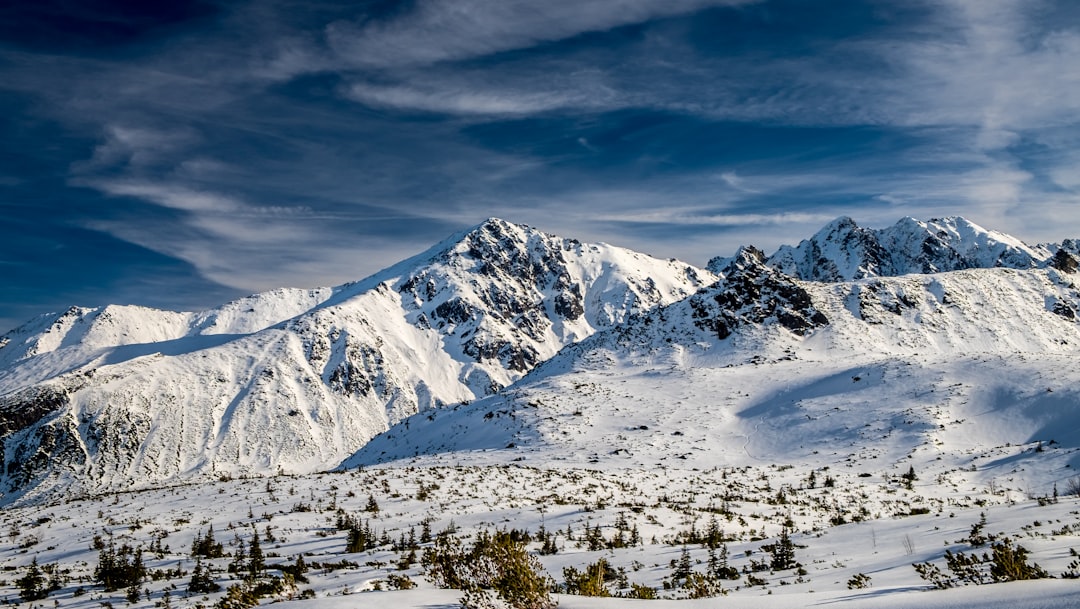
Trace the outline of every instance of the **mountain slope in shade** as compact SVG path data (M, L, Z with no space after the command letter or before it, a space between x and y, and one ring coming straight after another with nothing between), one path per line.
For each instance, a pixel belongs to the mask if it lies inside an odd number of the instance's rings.
M905 218L889 228L877 230L860 227L850 218L842 217L828 224L810 239L802 241L798 246L782 246L768 261L768 265L794 277L815 281L846 281L868 277L934 273L975 268L989 268L1002 267L1020 269L1035 268L1044 264L1051 256L1051 251L1043 246L1031 247L1008 235L985 229L961 217L951 217L926 221ZM722 262L718 260L708 266L713 269Z
M493 219L365 281L332 289L259 295L205 314L173 313L126 307L72 311L54 320L39 320L6 336L2 398L6 495L9 500L36 486L71 485L84 490L120 489L200 476L312 471L333 466L387 426L417 412L490 394L509 384L565 346L650 309L680 300L716 277L677 261L664 261L603 244L585 244Z

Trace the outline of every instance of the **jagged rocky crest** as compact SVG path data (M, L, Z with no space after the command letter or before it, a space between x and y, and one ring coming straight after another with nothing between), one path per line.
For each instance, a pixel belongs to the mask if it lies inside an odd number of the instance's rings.
M783 246L766 261L769 266L798 279L829 282L847 281L869 277L935 273L975 268L990 268L1001 267L1019 269L1035 268L1048 262L1051 253L1045 246L1031 247L1008 235L985 229L961 217L953 217L923 221L908 217L890 227L878 230L860 227L851 218L841 217L827 225L811 238L803 241L797 246ZM716 270L711 262L708 268Z

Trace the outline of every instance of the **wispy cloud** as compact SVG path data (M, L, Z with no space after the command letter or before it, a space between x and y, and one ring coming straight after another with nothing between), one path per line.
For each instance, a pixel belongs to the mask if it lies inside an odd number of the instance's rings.
M388 107L394 109L466 115L526 115L571 108L585 109L599 107L602 97L592 97L584 94L553 91L521 91L484 89L455 86L433 87L427 84L383 86L366 83L355 83L347 88L347 97L375 107Z
M111 195L133 197L147 200L169 208L193 212L230 213L243 209L243 205L234 199L213 193L194 191L188 188L143 182L123 181L101 181L90 183Z
M602 217L596 219L614 222L641 223L662 223L674 225L691 225L695 226L706 225L727 227L744 226L769 226L793 224L813 224L827 222L835 217L833 213L815 213L785 212L765 214L738 213L732 214L720 214L689 210L682 211L666 209L661 211Z
M387 68L428 64L473 58L565 39L587 32L600 31L663 17L683 14L711 6L748 4L757 0L594 0L586 3L576 0L551 0L541 3L524 0L420 0L411 11L385 19L368 19L357 22L339 21L327 26L327 40L337 54L354 65Z
M132 197L184 213L169 223L149 223L123 217L88 221L87 226L168 256L188 261L205 277L215 282L247 291L265 290L282 285L306 287L342 283L346 278L357 279L371 271L389 265L419 249L416 245L386 236L364 235L350 238L349 229L357 219L319 213L309 207L257 206L230 196L169 184L117 180L97 183L97 187L113 196Z
M695 115L703 119L814 127L862 127L916 130L919 141L881 165L919 154L918 172L888 177L881 166L867 173L864 162L835 167L812 178L830 181L833 194L858 194L887 203L881 214L913 214L955 205L960 201L985 223L1005 222L1029 194L1033 176L1007 151L1030 129L1056 124L1072 112L1068 56L1076 34L1037 28L1022 2L938 2L917 36L902 30L826 43L817 55L805 57L745 57L701 54L685 42L665 33L631 40L619 49L617 62L607 50L592 48L548 52L543 45L580 34L733 2L635 3L557 3L545 8L541 19L522 18L537 8L516 3L422 2L389 17L336 21L326 28L323 49L316 38L294 38L276 58L286 64L283 74L303 69L340 71L342 83L335 89L348 99L376 109L432 113L479 120L528 117L553 113L601 113L633 109ZM759 214L737 202L780 191L810 175L778 158L754 179L733 168L715 174L722 186L741 196L729 196L730 213L682 216L668 207L645 213L634 212L630 198L684 204L697 198L682 188L640 190L632 197L594 199L592 220L710 226L729 226L774 223L803 225L822 220L843 206L824 206L829 212ZM442 176L456 174L455 185L468 175L494 187L506 180L534 179L548 171L544 158L514 157L466 145L431 166ZM457 201L450 214L491 214L490 205L471 205L468 201L491 200L495 206L516 206L498 195L468 188L444 193ZM1033 105L1012 90L1012 81L1043 84ZM459 172L464 160L522 170ZM600 154L601 148L587 137L574 137L584 151ZM854 67L854 57L870 58L881 70ZM502 52L538 47L538 53L504 56ZM189 196L183 204L198 204L201 198ZM878 211L867 208L862 215L872 219ZM556 201L546 201L543 209L558 208ZM499 59L480 63L471 60L494 56Z
M108 125L105 130L104 141L95 148L90 160L73 163L72 170L77 173L87 173L119 165L134 168L146 167L162 160L171 160L176 152L193 144L198 137L190 128L168 130L122 125Z

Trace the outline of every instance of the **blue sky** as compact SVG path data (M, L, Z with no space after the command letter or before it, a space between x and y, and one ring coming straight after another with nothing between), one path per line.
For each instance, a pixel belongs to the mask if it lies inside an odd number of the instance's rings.
M838 214L878 227L902 218L960 215L1035 243L1080 235L1080 3L1065 0L432 0L351 2L274 0L232 1L43 0L0 5L0 282L0 332L46 311L116 302L191 310L272 287L333 285L361 278L492 215L579 239L603 241L698 264L749 242L767 250L808 236Z

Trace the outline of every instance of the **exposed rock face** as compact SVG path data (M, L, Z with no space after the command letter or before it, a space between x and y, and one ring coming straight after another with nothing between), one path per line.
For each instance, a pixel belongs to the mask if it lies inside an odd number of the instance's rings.
M1049 263L1050 266L1066 273L1076 273L1080 267L1080 262L1076 256L1064 247L1056 251Z
M65 471L85 463L85 453L81 450L78 431L70 418L63 416L64 409L68 404L68 397L65 391L48 386L30 388L20 392L0 398L0 438L12 439L10 454L5 454L3 473L10 486L19 488L28 486L40 480L52 465L57 465Z
M695 325L715 333L718 338L725 339L739 326L763 323L770 319L797 335L804 335L813 329L827 324L828 320L814 305L808 292L786 275L766 266L764 253L754 247L744 247L720 270L723 280L695 294L690 300Z

